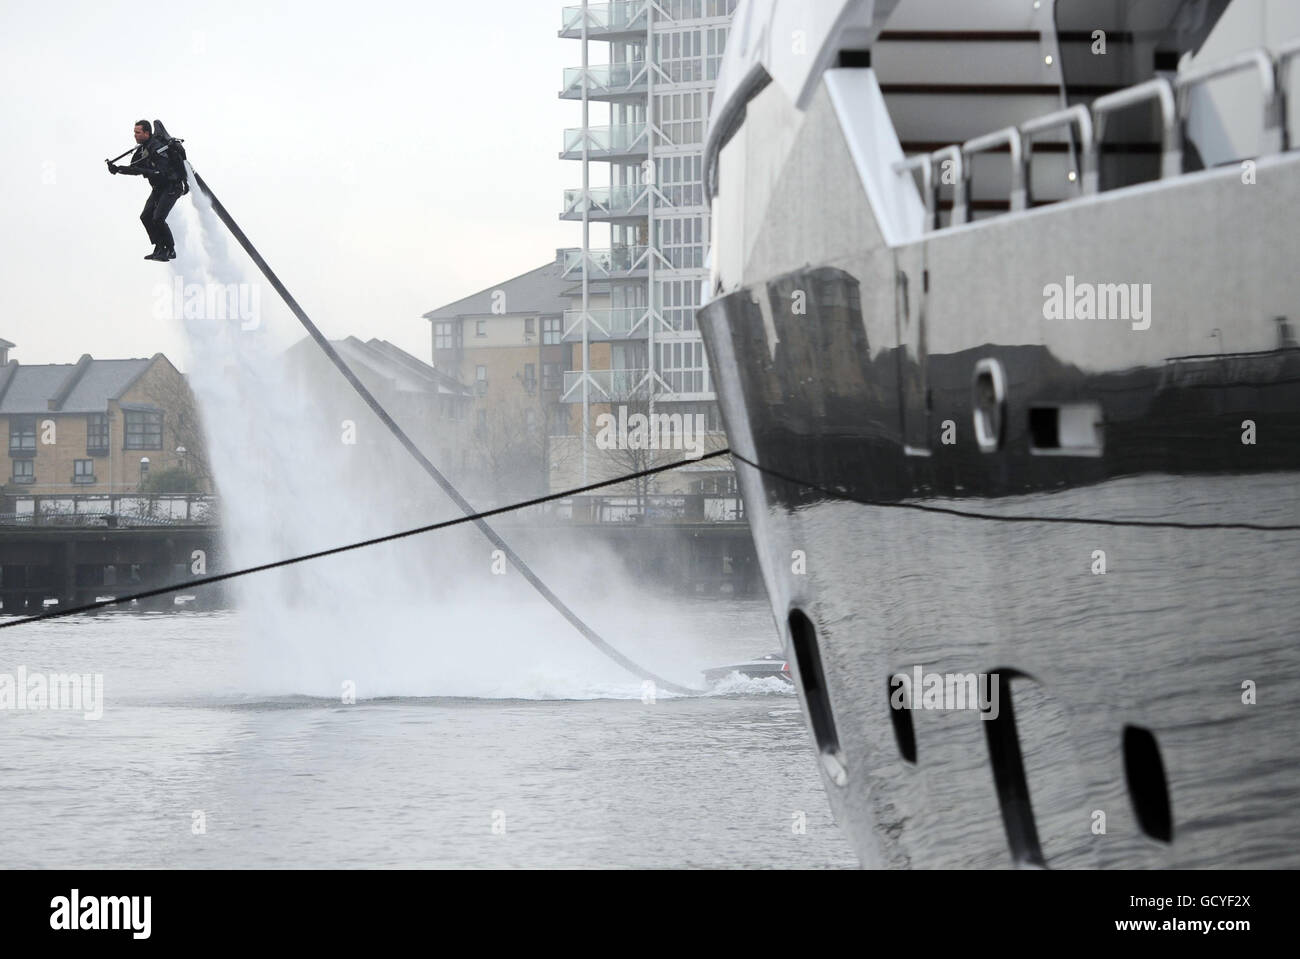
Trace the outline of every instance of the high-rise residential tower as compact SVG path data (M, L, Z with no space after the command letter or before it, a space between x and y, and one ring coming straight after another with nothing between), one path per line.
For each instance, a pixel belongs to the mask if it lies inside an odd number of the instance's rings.
M713 430L720 430L713 388L695 317L706 272L709 216L702 180L702 153L715 82L737 0L615 0L565 6L560 36L580 42L580 64L565 70L561 97L581 103L580 124L565 131L562 156L581 164L581 186L566 191L560 219L582 223L581 247L571 251L564 271L574 279L574 308L564 314L563 340L574 345L573 360L563 382L562 401L581 405L582 469L588 475L593 408L635 403L651 413L703 414Z

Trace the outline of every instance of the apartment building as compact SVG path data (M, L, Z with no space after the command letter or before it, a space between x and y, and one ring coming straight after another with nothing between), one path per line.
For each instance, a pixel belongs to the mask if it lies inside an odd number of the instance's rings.
M574 282L564 275L566 251L558 251L555 260L422 315L430 324L432 367L470 386L472 396L467 437L468 457L480 467L480 490L500 493L535 494L549 489L548 475L552 458L551 437L571 432L571 410L560 401L568 356L562 341L562 319L571 302L566 294Z
M23 365L7 357L14 344L0 339L0 418L6 438L1 478L6 495L131 492L149 487L150 478L165 472L184 474L193 490L206 493L212 488L195 400L184 377L161 352L150 358L99 360L85 354L74 364Z
M618 0L565 6L559 37L578 41L580 65L565 70L560 97L580 104L579 125L565 130L561 157L577 162L582 186L565 191L560 220L581 224L580 245L567 259L564 273L575 280L576 294L564 317L562 341L573 348L560 400L577 406L583 477L596 478L610 473L604 466L593 470L592 432L596 415L632 402L652 414L702 416L722 446L716 398L695 316L705 281L710 218L701 174L704 141L716 80L737 0Z

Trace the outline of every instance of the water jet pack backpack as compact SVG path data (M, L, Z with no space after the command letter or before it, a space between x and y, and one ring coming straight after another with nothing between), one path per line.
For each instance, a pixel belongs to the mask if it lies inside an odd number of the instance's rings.
M153 126L153 132L151 138L161 140L163 145L156 148L155 154L166 158L172 173L181 187L182 196L189 191L188 180L185 165L186 155L182 140L169 136L161 120L155 119Z

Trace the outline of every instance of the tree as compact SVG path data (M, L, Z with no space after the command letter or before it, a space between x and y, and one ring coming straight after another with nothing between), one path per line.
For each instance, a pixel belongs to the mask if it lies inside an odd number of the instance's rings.
M524 396L490 405L483 404L474 410L469 440L470 456L476 466L482 490L498 502L534 496L546 489L546 468L547 436L538 405L532 397Z
M197 402L187 380L182 374L171 376L153 376L144 389L152 403L164 411L164 420L173 444L166 452L168 460L173 455L179 457L174 467L163 464L157 474L158 480L174 471L190 477L189 490L154 489L158 492L206 492L214 489L213 475L208 455L206 441ZM168 479L167 483L180 484L178 479ZM155 478L151 477L149 483L150 489L154 487ZM178 448L184 448L184 454L173 453Z
M141 487L143 492L161 494L195 494L204 492L200 480L182 467L173 467L151 474Z
M597 473L602 478L612 479L619 476L640 473L663 461L661 455L664 451L650 448L644 443L638 442L633 429L629 427L627 436L621 435L618 424L622 417L629 425L638 422L633 418L638 416L648 422L651 410L650 400L643 389L637 395L625 401L610 406L608 413L614 424L606 435L614 439L614 443L600 443L601 432L599 425L603 421L597 416L597 427L593 433L594 461L600 464ZM638 515L645 517L648 499L653 488L654 476L639 476L621 485L635 497Z

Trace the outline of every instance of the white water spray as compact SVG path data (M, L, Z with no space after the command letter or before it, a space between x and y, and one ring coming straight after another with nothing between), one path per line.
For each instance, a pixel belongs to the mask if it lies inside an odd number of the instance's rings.
M350 682L359 699L394 695L526 698L644 697L644 685L592 649L512 571L506 578L489 574L491 545L469 528L428 534L234 580L255 692L339 697ZM323 421L326 400L351 389L332 367L319 378L288 379L282 349L300 336L296 320L264 286L258 323L188 317L183 320L189 352L185 364L204 419L209 458L218 484L226 552L221 568L234 570L458 516L386 431L381 462L364 462L366 446L342 443L341 424ZM262 281L229 240L207 197L195 185L191 203L178 207L176 272L185 284L238 286ZM628 632L627 609L617 600L605 613L622 627L620 649L662 665L664 649L655 650L653 629ZM600 593L590 586L613 575L601 556L564 557L572 586L582 583L593 604ZM358 400L356 429L377 434L384 428ZM413 502L421 507L414 515L399 506Z

